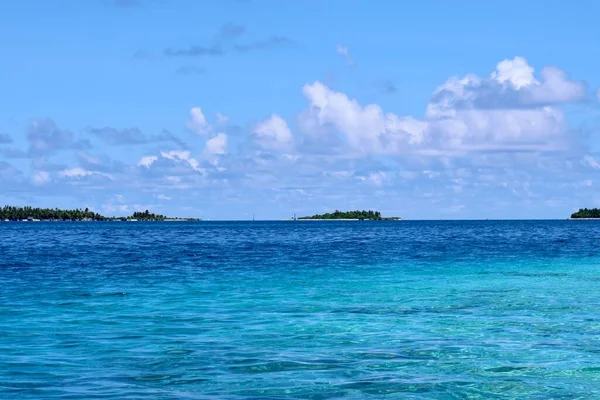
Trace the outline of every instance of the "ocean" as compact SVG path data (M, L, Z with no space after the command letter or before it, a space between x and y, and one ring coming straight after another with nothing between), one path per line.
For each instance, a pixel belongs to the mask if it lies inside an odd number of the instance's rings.
M0 399L333 399L337 398L434 399L600 399L600 221L486 221L200 222L146 223L142 222L0 223Z

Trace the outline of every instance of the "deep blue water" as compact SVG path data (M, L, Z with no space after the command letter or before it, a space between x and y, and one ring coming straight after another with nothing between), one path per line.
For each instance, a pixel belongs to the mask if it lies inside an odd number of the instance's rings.
M421 399L552 399L600 398L600 221L349 222L51 223L0 223L0 398L130 399L235 399L250 398L273 399L384 398Z

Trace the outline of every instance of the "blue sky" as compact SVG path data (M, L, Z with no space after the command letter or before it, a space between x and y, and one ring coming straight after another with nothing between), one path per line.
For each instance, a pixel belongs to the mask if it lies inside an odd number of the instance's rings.
M0 20L0 203L57 207L89 207L108 215L123 215L142 208L175 216L194 216L212 219L282 218L338 209L370 208L412 219L529 218L563 218L579 207L600 206L599 75L600 3L587 0L569 6L564 1L526 2L467 2L313 1L293 2L250 0L150 0L24 1L3 3Z

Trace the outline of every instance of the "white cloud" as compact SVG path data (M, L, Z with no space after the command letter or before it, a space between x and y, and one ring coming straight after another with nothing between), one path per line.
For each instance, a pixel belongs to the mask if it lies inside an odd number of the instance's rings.
M195 170L199 170L199 162L195 158L191 157L190 151L173 150L168 152L161 152L161 155L163 158L178 162L182 161L188 164Z
M115 180L113 176L107 173L96 171L92 171L79 167L75 167L69 168L63 170L59 172L59 176L65 178L71 178L76 179L91 176L99 176L107 178L111 180Z
M355 64L353 59L351 58L348 47L343 45L336 45L335 50L339 55L343 56L347 63L349 67L353 67Z
M205 117L200 107L193 107L190 111L191 118L187 124L188 128L194 132L199 135L207 135L210 131L210 127L207 122Z
M142 167L149 168L154 162L158 160L158 157L156 156L145 156L141 158L137 164L137 165Z
M286 121L277 114L274 114L262 121L255 126L253 131L256 142L265 149L272 150L281 150L286 151L291 149L293 145L293 137L291 132L287 125Z
M561 70L550 67L535 71L523 58L502 61L483 75L469 74L443 81L430 98L427 114L413 117L377 104L361 103L358 98L318 82L308 82L303 88L306 106L293 122L274 113L249 128L250 140L225 134L226 116L194 109L184 122L203 137L185 142L174 140L151 152L154 144L140 143L134 155L120 152L105 154L99 146L91 155L71 137L61 147L38 147L30 174L15 174L0 160L0 183L8 181L8 173L16 177L14 182L41 193L53 190L76 196L85 189L98 194L96 206L109 202L115 210L133 210L133 204L142 204L150 197L157 212L168 205L173 214L186 215L190 199L196 199L195 208L219 213L224 203L230 211L269 203L270 216L276 216L279 205L271 194L278 190L292 204L281 207L302 213L315 205L330 208L344 204L357 205L368 204L370 198L386 193L379 207L391 207L394 198L403 198L401 213L423 216L423 201L439 216L441 207L467 204L469 216L504 202L514 205L517 197L546 208L542 199L555 198L568 207L593 191L591 171L600 170L600 161L594 153L582 153L586 143L580 143L578 132L570 130L566 112L558 105L580 99L583 85L569 80ZM102 184L102 174L109 173L117 179L109 185ZM565 149L569 154L545 153L544 149ZM58 151L74 153L70 156L51 158ZM530 208L512 207L524 214L530 213ZM61 184L35 187L55 180ZM6 158L11 155L3 147L0 151ZM127 201L113 196L123 192ZM585 189L572 193L574 186ZM78 187L72 191L64 190L69 186ZM533 154L514 150L533 150ZM310 201L298 199L310 195ZM43 135L61 138L59 134ZM522 182L532 182L528 188Z
M531 104L547 104L560 103L580 100L585 97L586 85L582 82L577 82L568 80L566 73L558 68L550 66L543 68L540 73L542 80L541 82L536 79L534 75L534 70L523 57L516 57L511 60L506 59L497 64L496 72L492 73L491 78L504 85L502 89L506 89L509 83L508 89L515 89L523 94L523 102Z
M398 152L403 143L420 143L423 139L425 124L411 117L401 117L391 113L384 113L380 106L374 104L363 106L354 99L350 99L346 94L333 91L320 82L304 85L303 92L310 104L310 113L304 118L315 118L318 125L331 125L344 136L349 146L353 149L365 153L389 153Z
M397 154L410 152L434 156L461 154L466 152L495 150L506 151L540 151L559 150L567 148L571 139L567 136L568 125L564 112L551 105L581 100L585 95L585 84L568 80L565 73L557 68L547 67L542 70L540 81L535 78L533 69L524 58L517 57L513 59L501 61L488 79L469 74L462 78L451 78L436 89L427 108L426 117L422 120L383 111L378 104L363 105L343 93L334 91L319 82L305 85L303 91L309 103L309 111L302 114L301 126L324 135L332 133L315 128L330 127L343 138L347 151L365 154Z
M75 168L65 169L60 172L60 176L65 177L82 177L87 176L92 174L92 172L90 171L84 170L83 168L79 167L73 167Z
M531 91L529 102L536 104L549 104L562 103L581 100L585 98L586 86L584 83L571 81L567 79L566 73L561 69L554 67L546 67L542 69L541 74L543 81L542 83L534 86Z
M33 174L31 178L32 182L36 185L44 185L50 182L51 181L49 172L43 171L38 171Z
M537 108L557 104L585 99L586 86L583 82L569 81L565 72L555 67L544 67L541 72L541 82L535 78L533 69L524 58L516 57L514 59L501 61L489 78L481 78L473 74L468 74L462 78L452 77L436 89L427 108L426 118L453 117L457 111L478 109L482 111L489 109L495 109L500 110L522 108Z
M590 155L585 155L583 158L583 162L589 166L595 169L599 169L600 168L600 164L595 158Z
M559 149L563 144L562 140L567 127L566 120L563 112L550 106L538 109L476 110L457 110L452 118L445 118L428 121L428 134L430 138L440 149L469 151L503 149L527 150L544 149Z
M510 83L517 89L539 83L534 76L534 70L523 57L516 57L511 60L505 59L497 64L496 71L492 73L491 77L501 83Z
M207 155L221 155L227 153L228 143L228 139L227 135L223 133L220 133L215 136L207 140L205 145L204 154Z

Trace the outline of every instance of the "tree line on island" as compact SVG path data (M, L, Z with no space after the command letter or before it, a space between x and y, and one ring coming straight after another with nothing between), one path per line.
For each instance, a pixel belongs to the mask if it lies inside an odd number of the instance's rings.
M0 209L0 221L21 221L25 220L34 221L125 221L156 221L179 220L189 220L187 221L198 220L191 218L169 218L160 214L151 213L147 210L143 212L135 212L131 215L126 217L106 217L87 208L81 209L64 210L56 208L39 208L27 206L23 207L9 206L5 206Z
M596 208L591 209L585 208L583 208L572 214L570 218L573 219L579 219L586 218L584 219L593 218L599 218L600 220L600 209Z
M337 210L332 213L318 214L311 216L299 217L298 220L342 220L346 219L351 220L400 220L400 217L383 217L379 211L366 210L346 211L344 212Z

